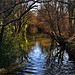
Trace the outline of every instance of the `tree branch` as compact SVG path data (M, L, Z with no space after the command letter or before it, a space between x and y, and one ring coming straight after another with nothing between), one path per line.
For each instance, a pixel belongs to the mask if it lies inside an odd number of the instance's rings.
M4 13L11 9L13 9L18 5L24 3L28 3L26 2L33 1L35 3L37 1L29 0L27 1L23 0L11 6L5 10L0 12L0 14Z
M20 2L15 4L11 6L5 10L0 12L0 14L4 13L11 9L13 9L18 5L24 3L23 1Z
M8 24L21 19L21 17L25 14L30 10L35 7L37 6L32 6L38 1L35 1L35 2L31 4L27 10L23 13L16 19L14 19L4 24L0 24L0 26L4 26L8 25Z

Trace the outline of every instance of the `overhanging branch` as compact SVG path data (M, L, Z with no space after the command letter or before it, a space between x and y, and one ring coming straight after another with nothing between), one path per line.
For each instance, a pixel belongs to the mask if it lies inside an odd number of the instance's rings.
M23 0L11 6L5 10L1 11L0 14L4 13L11 9L13 9L18 5L24 3L28 3L29 1L33 1L34 3L38 1L29 0L27 1Z
M21 19L21 17L25 14L30 10L35 7L37 7L35 6L37 5L33 6L36 2L35 0L35 2L31 4L27 10L23 13L16 19L14 19L6 23L2 24L0 24L0 26L4 26L8 25L8 24Z

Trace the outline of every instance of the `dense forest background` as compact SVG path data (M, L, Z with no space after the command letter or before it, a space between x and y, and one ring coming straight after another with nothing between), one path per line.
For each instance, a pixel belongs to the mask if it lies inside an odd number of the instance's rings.
M27 39L26 36L26 34L37 33L37 32L41 33L42 32L49 35L51 37L52 41L52 43L55 39L61 46L62 44L65 48L65 45L72 45L71 48L75 47L74 46L75 36L75 18L75 1L73 0L0 0L0 68L7 67L11 65L14 65L15 61L16 58L21 56L22 59L23 53L25 54L30 51L27 50L30 48L30 44ZM75 51L73 48L73 53L75 53ZM22 60L21 61L22 63Z

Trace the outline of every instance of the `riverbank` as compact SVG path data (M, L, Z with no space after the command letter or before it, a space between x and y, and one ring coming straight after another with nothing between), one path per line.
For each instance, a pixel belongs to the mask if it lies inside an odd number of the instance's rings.
M24 63L20 63L22 64L19 64L12 66L5 68L0 69L0 75L4 75L5 74L13 71L22 66Z

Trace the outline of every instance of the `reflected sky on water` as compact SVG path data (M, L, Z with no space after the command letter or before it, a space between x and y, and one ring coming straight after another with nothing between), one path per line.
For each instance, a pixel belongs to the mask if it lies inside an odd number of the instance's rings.
M35 46L30 47L32 48L31 52L26 56L28 56L26 60L28 61L26 63L24 60L24 65L23 65L19 68L16 70L12 72L7 74L8 75L75 75L75 67L74 62L69 60L69 55L65 52L67 51L64 51L60 52L61 47L57 47L50 51L50 49L49 51L50 45L48 49L48 47L43 47L40 42L41 41L36 41L34 45Z

